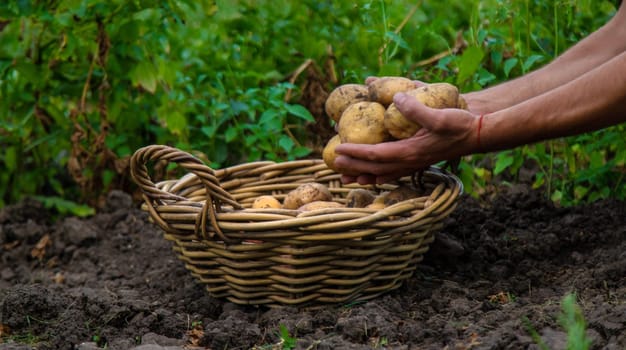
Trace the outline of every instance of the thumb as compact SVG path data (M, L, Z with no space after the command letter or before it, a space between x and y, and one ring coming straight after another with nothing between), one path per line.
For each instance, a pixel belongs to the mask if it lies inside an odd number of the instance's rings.
M437 110L426 106L415 98L405 93L396 93L393 102L402 115L406 118L418 124L427 129L431 130L436 127L437 117Z

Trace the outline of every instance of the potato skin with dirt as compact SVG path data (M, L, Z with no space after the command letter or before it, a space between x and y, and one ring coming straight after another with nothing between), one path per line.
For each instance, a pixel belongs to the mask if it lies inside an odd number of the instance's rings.
M336 208L340 208L345 206L340 203L332 201L314 201L309 203L305 204L298 208L299 211L309 211L321 209Z
M263 195L258 197L253 201L252 205L252 209L278 209L282 208L282 206L279 200L274 197L270 195Z
M299 209L302 205L316 201L332 201L332 195L327 186L319 183L312 182L300 185L287 194L283 202L283 209Z
M385 108L382 104L375 102L358 102L349 106L343 113L338 125L338 133L342 143L375 144L389 140L390 136L384 125L384 118Z
M402 77L381 77L372 82L368 85L369 93L369 100L377 102L387 106L393 102L393 97L396 93L408 91L416 88L415 82L410 79Z
M325 163L328 167L336 172L338 172L337 168L334 166L334 162L338 155L334 152L337 145L341 144L340 135L336 134L328 141L322 152L322 157Z
M353 189L346 195L346 207L353 208L365 208L373 202L376 197L376 193L366 189L359 188Z
M428 107L440 109L447 108L456 108L459 104L459 92L456 86L446 83L434 83L411 90L405 92ZM387 109L384 114L384 125L388 132L396 139L404 139L413 136L422 126L404 117L397 108L393 102Z
M345 84L337 87L330 93L325 102L325 112L330 118L336 122L338 122L342 114L348 106L357 102L368 101L369 97L369 90L367 85L359 84Z
M379 194L374 198L373 202L366 206L366 208L371 209L380 210L385 208L386 207L385 203L385 199L388 193L389 192L383 192Z
M383 199L385 206L390 206L397 203L410 199L419 197L421 195L419 191L412 187L406 185L402 185L388 192Z

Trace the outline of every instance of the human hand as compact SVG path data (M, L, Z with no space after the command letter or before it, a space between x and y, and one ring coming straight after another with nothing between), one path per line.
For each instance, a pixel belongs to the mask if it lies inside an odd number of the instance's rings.
M394 103L404 116L422 126L412 137L396 141L381 143L373 145L367 144L355 144L345 143L337 146L335 150L338 156L334 164L342 174L342 181L346 183L357 182L361 184L385 183L403 176L410 175L440 161L453 159L478 151L477 134L479 116L462 109L435 109L427 107L405 93L397 93L394 97Z

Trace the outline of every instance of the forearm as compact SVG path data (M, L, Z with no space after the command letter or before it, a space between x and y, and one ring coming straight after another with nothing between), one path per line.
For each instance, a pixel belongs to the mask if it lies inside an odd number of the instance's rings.
M464 95L472 111L476 113L489 113L512 106L571 81L608 61L626 50L626 5L622 5L614 17L605 25L584 39L547 65L522 77L480 91L468 93Z
M483 151L494 151L553 138L578 134L599 129L626 121L626 51L611 60L566 84L513 106L487 115L483 119L480 137Z

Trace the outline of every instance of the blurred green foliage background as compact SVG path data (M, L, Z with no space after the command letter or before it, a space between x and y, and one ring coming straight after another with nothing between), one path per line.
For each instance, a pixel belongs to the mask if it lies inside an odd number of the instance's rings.
M0 5L0 188L0 207L32 195L64 213L89 215L111 189L133 190L128 174L128 158L136 149L149 144L168 144L190 152L217 168L260 159L280 161L317 156L333 129L323 111L324 98L335 86L353 82L362 83L368 75L398 75L426 81L448 81L467 92L496 84L538 68L605 23L616 12L616 1L521 0L413 1L273 1L115 0L9 0ZM496 154L480 155L464 158L459 173L469 193L479 196L495 182L517 182L520 169L533 169L533 186L544 189L547 196L564 205L611 197L626 198L626 128L621 125L593 133L526 146Z

